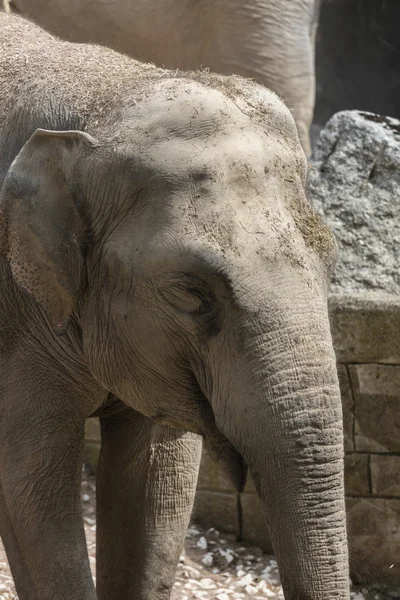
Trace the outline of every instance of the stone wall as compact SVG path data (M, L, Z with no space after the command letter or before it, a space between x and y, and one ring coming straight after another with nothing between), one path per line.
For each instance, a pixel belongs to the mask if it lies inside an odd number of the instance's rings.
M346 484L348 528L352 574L355 580L400 585L400 297L371 292L352 296L332 296L330 306L332 330L337 357L344 411Z
M352 576L355 582L379 582L400 585L400 333L400 298L376 292L348 296L332 295L330 301L331 326L337 358L344 413L345 467L349 538ZM226 531L238 532L237 495L220 473L218 466L204 452L193 516L201 521ZM241 498L243 514L243 539L272 552L271 542L254 487L251 480ZM89 420L87 428L86 460L95 467L99 445L99 434L97 421Z
M330 310L333 335L340 375L344 412L346 460L346 482L348 525L352 574L355 579L400 583L400 288L399 253L400 221L400 121L386 117L358 111L345 111L334 115L320 134L308 180L308 198L334 232L339 246L339 259L330 285L336 295L331 296ZM369 7L377 6L376 0L370 0ZM365 0L357 0L356 4L366 4ZM386 10L381 2L379 10Z

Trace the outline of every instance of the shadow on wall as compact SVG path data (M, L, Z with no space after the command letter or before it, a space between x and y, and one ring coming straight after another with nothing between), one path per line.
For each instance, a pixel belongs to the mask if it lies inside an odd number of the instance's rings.
M359 109L400 118L400 0L322 0L320 22L317 37L316 62L317 92L314 126L315 133L334 113L346 109Z

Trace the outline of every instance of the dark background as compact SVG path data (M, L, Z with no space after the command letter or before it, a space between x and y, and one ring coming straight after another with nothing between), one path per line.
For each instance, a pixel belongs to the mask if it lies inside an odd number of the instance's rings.
M317 35L316 62L317 93L314 123L321 126L336 112L346 109L360 109L400 118L400 0L322 0L319 28Z

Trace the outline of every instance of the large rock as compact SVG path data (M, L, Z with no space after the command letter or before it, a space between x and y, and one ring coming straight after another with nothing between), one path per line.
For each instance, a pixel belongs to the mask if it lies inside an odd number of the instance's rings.
M332 228L339 242L340 256L332 282L332 291L349 293L365 290L379 290L389 293L400 294L400 121L386 117L355 111L344 111L333 116L320 135L309 176L308 193L311 202Z

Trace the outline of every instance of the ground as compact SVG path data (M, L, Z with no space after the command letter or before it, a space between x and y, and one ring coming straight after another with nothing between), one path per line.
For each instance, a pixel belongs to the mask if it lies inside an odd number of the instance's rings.
M233 536L220 533L213 528L206 529L197 524L192 524L188 530L184 551L181 557L171 600L248 600L283 599L276 562L273 556L266 555L258 548L238 543ZM96 530L95 513L95 484L93 478L84 468L82 482L82 501L86 535L93 574L95 570L95 534ZM0 543L0 600L18 600L4 550ZM385 596L371 589L353 588L351 600L387 600Z

